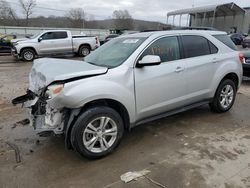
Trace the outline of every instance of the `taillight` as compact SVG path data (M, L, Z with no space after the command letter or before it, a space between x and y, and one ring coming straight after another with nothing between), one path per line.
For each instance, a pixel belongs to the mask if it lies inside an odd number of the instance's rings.
M240 53L239 56L240 62L243 64L245 62L245 58L243 53Z
M99 45L99 41L98 37L95 37L96 43L96 45Z

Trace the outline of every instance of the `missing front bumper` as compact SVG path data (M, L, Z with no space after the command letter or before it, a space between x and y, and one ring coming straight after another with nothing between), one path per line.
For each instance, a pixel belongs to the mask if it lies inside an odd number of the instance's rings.
M46 134L46 136L48 132L52 132L55 134L61 134L63 133L64 119L64 110L62 109L57 109L50 106L44 97L38 96L34 93L33 92L28 90L26 95L21 96L16 98L11 101L15 105L20 104L27 109L27 110L31 124L34 128L37 134L42 135Z

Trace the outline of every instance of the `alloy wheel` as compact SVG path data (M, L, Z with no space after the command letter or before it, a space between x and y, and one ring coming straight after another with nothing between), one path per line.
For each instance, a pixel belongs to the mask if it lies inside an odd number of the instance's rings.
M234 98L234 91L232 86L228 84L229 85L225 85L221 91L220 98L220 102L221 106L225 109L229 107L232 103Z
M83 133L83 143L86 148L90 151L94 153L100 153L107 150L113 145L116 140L118 132L117 125L114 120L113 121L110 117L104 116L95 119L88 124L85 129Z
M32 52L28 51L27 50L24 54L24 56L25 60L30 61L34 58L34 54Z

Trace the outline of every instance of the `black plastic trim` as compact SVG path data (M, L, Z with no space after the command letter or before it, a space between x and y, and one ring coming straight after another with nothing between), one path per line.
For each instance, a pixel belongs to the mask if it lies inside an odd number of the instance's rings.
M171 116L175 114L189 110L203 105L207 104L212 100L210 99L208 100L207 100L200 102L196 103L183 107L179 108L169 111L168 111L164 113L152 116L138 121L134 124L134 126L136 126L159 119ZM133 127L133 125L132 123L131 127Z

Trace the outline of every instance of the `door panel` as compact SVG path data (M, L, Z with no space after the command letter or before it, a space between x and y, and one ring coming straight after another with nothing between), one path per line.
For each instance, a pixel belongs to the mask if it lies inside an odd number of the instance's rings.
M211 80L213 80L215 73L217 69L218 61L217 55L218 49L209 41L205 38L201 36L181 36L182 41L186 60L187 72L188 88L189 98L189 102L191 103L207 99L210 94L211 90Z
M191 101L196 100L208 99L207 98L211 91L211 84L214 77L215 71L216 73L218 63L215 61L217 61L216 56L212 56L212 58L209 54L208 56L204 56L193 58L187 60L187 67L188 87L188 91L190 94Z
M139 59L140 60L146 55L159 55L162 61L161 65L150 66L146 66L139 68L135 68L135 82L136 100L136 104L138 120L151 116L160 114L167 111L172 110L186 104L186 80L185 65L183 60L180 60L180 54L179 45L177 37L166 37L159 39L153 43L144 51Z
M56 44L55 46L56 41L54 40L42 40L39 44L38 50L39 52L37 53L42 54L47 54L56 53L57 49L56 48Z
M67 53L72 52L72 39L68 37L67 32L47 32L49 33L45 33L42 37L43 39L39 44L39 53L42 54L48 54L57 53L55 54L63 53Z
M151 66L140 68L135 68L136 102L137 111L139 119L141 119L150 116L159 114L167 111L172 110L186 104L185 98L186 92L186 84L187 86L186 80L185 66L182 60L178 60L180 61L176 61L165 63L160 64L162 65L155 66ZM182 72L178 72L178 67L184 68Z

